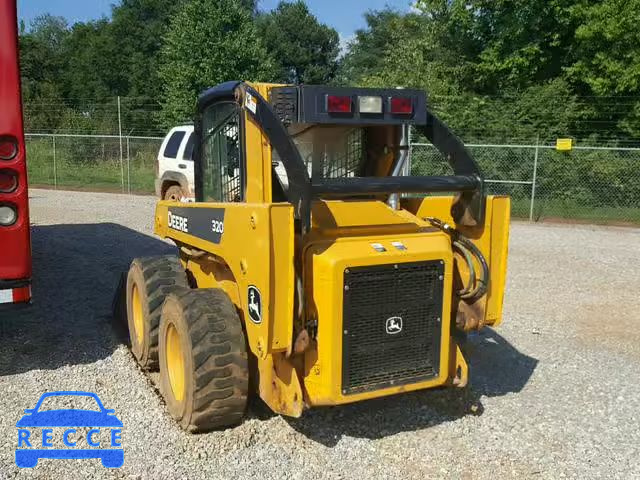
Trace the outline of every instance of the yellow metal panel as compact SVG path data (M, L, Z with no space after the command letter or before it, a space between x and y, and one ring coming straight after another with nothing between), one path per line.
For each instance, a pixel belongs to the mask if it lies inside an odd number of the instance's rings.
M493 288L489 288L486 310L486 323L493 326L498 326L502 321L503 302L506 285L509 232L511 205L509 197L491 197L491 202L492 206L491 211L492 216L491 221L491 249L489 258L490 264L491 277L490 282L494 282Z
M192 258L188 257L185 263L185 269L189 271L196 280L198 288L218 288L224 290L237 309L241 310L243 307L237 281L233 273L226 264L218 261L213 261L209 257L203 256L204 257Z
M274 412L297 417L301 415L303 407L303 397L301 384L294 366L285 358L291 349L293 329L294 279L294 232L293 207L287 204L202 203L192 204L181 204L179 208L225 208L224 229L219 245L168 227L168 208L177 204L169 202L159 202L156 208L155 232L160 236L174 240L179 246L183 245L192 251L196 249L210 254L190 257L183 252L183 260L187 268L194 277L199 288L223 288L236 306L246 329L250 351L256 356L259 375L258 389L261 397ZM248 319L248 300L247 289L250 284L261 290L263 318L259 325Z
M263 356L272 351L286 351L291 348L294 284L293 207L287 204L204 203L180 204L181 208L198 209L225 208L224 229L219 245L168 227L168 208L176 203L160 201L156 209L155 233L164 238L171 238L179 245L183 245L212 254L220 262L227 265L238 286L238 295L242 312L248 312L247 289L249 285L257 286L262 296L263 320L259 325L244 317L251 350L258 356ZM193 271L199 284L210 285L216 281L205 278L213 275L212 266L208 270L201 267ZM233 290L229 285L224 290Z
M305 274L310 316L318 317L318 331L317 340L311 349L305 353L304 381L306 390L306 400L309 405L330 405L346 403L408 391L438 386L447 382L449 371L451 288L453 272L453 258L448 237L440 231L427 233L367 236L361 237L343 237L316 241L307 247L305 255ZM355 394L343 395L341 391L342 377L342 360L343 272L347 267L379 265L420 261L443 260L445 264L443 310L439 376L428 381ZM407 249L400 252L390 244L394 241L402 241ZM383 253L377 252L370 245L375 242L383 245L388 249Z
M467 386L468 381L468 366L460 348L455 342L454 337L450 337L450 347L449 351L450 355L449 366L449 372L448 385L460 388Z
M270 233L272 264L270 270L271 285L269 301L272 307L273 319L272 329L270 333L271 345L271 350L276 351L285 350L290 353L292 345L293 330L295 270L294 255L294 226L293 207L288 204L282 204L277 207L275 203L270 210Z
M300 417L303 411L304 403L302 388L298 375L294 367L285 356L283 353L275 353L258 361L259 377L259 394L263 401L275 412L279 414L295 417Z
M263 148L263 136L262 132L249 114L243 110L245 131L246 180L247 178L246 196L247 202L262 203L267 201L267 189L264 172L265 172L265 165L271 166L271 157L265 158Z
M393 209L383 202L375 200L325 200L314 202L312 206L312 224L314 229L323 230L322 235L328 234L333 230L341 229L341 236L345 236L348 228L362 234L363 229L373 230L380 226L389 227L393 226L400 227L405 231L417 231L424 224L415 217L408 218L399 211Z

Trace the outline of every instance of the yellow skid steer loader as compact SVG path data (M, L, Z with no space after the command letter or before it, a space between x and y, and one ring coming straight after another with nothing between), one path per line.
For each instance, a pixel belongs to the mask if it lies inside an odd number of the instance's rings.
M287 86L233 81L220 84L199 96L195 121L195 203L158 202L155 215L155 233L176 243L178 256L135 259L131 266L126 284L127 313L132 351L143 369L160 369L160 389L172 416L188 431L205 431L241 423L249 395L256 392L274 412L298 418L305 408L342 404L446 385L460 387L467 384L468 368L458 342L465 332L500 323L505 282L510 210L509 198L485 195L481 171L463 145L427 107L426 94L419 90L346 88L326 86ZM409 176L409 125L447 158L453 174L438 176Z

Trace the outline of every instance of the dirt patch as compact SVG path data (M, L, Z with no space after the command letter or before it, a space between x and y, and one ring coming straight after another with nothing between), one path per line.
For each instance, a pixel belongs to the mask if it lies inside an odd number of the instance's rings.
M626 355L630 355L640 359L640 322L637 315L632 312L628 304L612 303L600 303L580 306L576 312L575 325L579 340L591 346L599 346Z

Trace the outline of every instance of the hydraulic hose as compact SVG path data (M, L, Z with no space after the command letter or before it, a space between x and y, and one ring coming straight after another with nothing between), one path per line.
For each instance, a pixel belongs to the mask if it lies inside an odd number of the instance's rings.
M475 301L485 295L487 291L489 278L489 269L485 258L482 253L475 244L458 232L458 237L456 241L460 243L470 250L472 254L476 257L480 264L481 268L481 273L480 277L476 283L475 289L468 293L460 294L460 298L471 301Z
M459 241L453 241L452 244L455 249L463 256L467 265L469 272L469 279L467 285L461 290L457 292L457 295L462 298L463 296L468 294L471 292L471 288L475 285L476 276L475 267L472 255L469 250L462 245Z
M469 270L469 280L466 286L457 292L458 297L470 303L472 303L486 294L488 288L489 276L489 268L486 259L478 247L471 241L450 225L434 217L429 217L425 219L439 229L451 236L452 240L452 245L464 258ZM473 257L477 258L481 271L478 279L476 274Z

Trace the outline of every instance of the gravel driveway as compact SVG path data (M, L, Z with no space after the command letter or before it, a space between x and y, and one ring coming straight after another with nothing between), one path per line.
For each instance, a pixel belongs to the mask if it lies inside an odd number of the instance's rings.
M35 307L18 313L0 315L0 478L26 477L55 478L301 478L415 479L432 478L640 478L640 326L638 321L640 282L640 230L604 227L514 224L512 228L504 325L496 331L488 330L471 339L472 388L466 397L453 390L424 391L343 407L311 410L298 420L271 415L258 405L251 407L248 420L235 429L202 435L189 435L180 430L169 417L151 382L138 368L110 322L110 305L117 278L134 256L169 253L173 248L152 236L154 198L106 194L33 190L31 194L33 229ZM35 469L19 470L12 459L17 442L16 422L25 408L32 408L42 392L56 390L85 390L97 392L107 408L113 408L124 424L125 467L107 471L98 460L41 460Z

